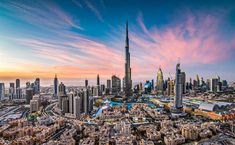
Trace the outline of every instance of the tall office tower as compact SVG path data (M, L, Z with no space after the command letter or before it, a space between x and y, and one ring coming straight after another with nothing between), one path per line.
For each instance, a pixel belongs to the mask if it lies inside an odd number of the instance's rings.
M101 85L100 84L100 81L99 74L97 76L97 86Z
M217 92L221 92L222 90L222 82L218 82L217 85Z
M218 78L212 78L210 82L210 91L212 92L216 92L217 90L217 85L219 81L218 82Z
M19 88L20 88L20 79L16 79L16 89Z
M94 100L93 102L94 98L91 96L90 95L89 100L88 106L89 104L89 110L87 111L91 112L93 109L93 104Z
M61 98L61 108L60 108L62 112L62 114L69 113L69 97L67 96L60 96Z
M193 86L192 82L192 79L190 77L189 88L191 91L192 89L192 84Z
M139 91L142 92L143 92L143 84L141 82L139 85Z
M128 22L126 22L126 35L125 46L126 44L125 49L125 74L123 84L123 88L125 92L125 95L128 96L126 97L131 96L132 90L132 84L131 75L130 60L129 45L128 30Z
M55 74L54 83L54 97L58 97L58 81L57 74Z
M0 83L0 100L3 100L5 96L5 87L4 83Z
M167 83L167 95L170 96L174 96L174 81L172 80L169 79L171 78L168 78Z
M74 112L74 94L75 93L71 92L68 94L69 100L69 113L73 114Z
M61 110L62 110L62 102L64 97L66 97L66 89L65 85L61 82L59 85L58 90L58 100L59 104L58 105Z
M10 83L10 89L11 87L13 92L11 93L15 94L15 84L14 83Z
M180 63L179 62L176 66L176 73L175 78L176 76L175 81L175 92L176 92L174 100L174 107L175 109L179 109L183 107L182 102L182 75L180 67Z
M86 78L85 83L85 88L89 87L88 86L88 80Z
M200 85L200 81L198 73L196 76L196 86L198 89Z
M185 94L186 92L186 73L185 72L181 72L182 76L182 93Z
M169 81L165 80L163 86L163 91L164 93L167 89L168 82Z
M35 93L36 94L40 94L40 79L38 78L37 77L34 83Z
M34 94L33 89L33 88L30 87L26 89L26 103L29 104L30 103L30 99L31 101Z
M98 96L101 96L100 83L99 73L97 76L97 86L98 92Z
M163 92L163 82L164 84L163 79L163 74L161 68L159 67L157 74L157 80L156 87L158 94L161 94L162 96Z
M83 97L82 95L83 99L83 106L84 108L83 109L85 114L89 114L89 91L86 89L84 89L83 92Z
M59 85L59 95L66 95L66 86L61 82Z
M207 91L210 91L211 85L211 80L209 79L207 79L206 83L206 87Z
M111 88L111 80L109 78L107 81L106 94L110 94Z
M201 87L204 86L205 83L202 76L201 78L200 85Z
M154 79L152 79L151 82L151 90L155 90L155 88L153 87L155 87L154 83Z
M105 92L105 85L103 83L100 87L101 95Z
M10 101L12 99L14 99L15 91L15 84L14 83L10 83L9 92L9 97Z
M19 99L21 98L21 94L20 83L20 79L16 79L16 89L15 87L16 91L16 98Z
M81 113L81 100L79 96L75 96L74 99L73 103L74 103L73 107L74 106L73 110L74 109L73 111L74 117L79 118Z
M112 94L117 95L121 90L121 79L119 78L115 75L113 75L111 79L112 81Z

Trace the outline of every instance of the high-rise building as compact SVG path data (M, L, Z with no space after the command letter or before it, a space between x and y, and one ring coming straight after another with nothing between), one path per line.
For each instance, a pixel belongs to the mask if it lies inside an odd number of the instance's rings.
M40 94L40 79L38 78L37 77L34 83L34 87L35 89L34 90L36 94Z
M132 92L132 86L131 73L130 60L129 45L128 30L128 22L126 22L126 33L125 48L125 74L123 84L123 88L125 92L126 97L127 96L131 96Z
M73 114L74 112L74 93L72 92L70 92L68 96L69 98L69 113Z
M111 88L111 80L109 78L107 81L106 94L110 94Z
M58 81L57 74L55 74L54 83L54 97L58 97Z
M151 82L151 90L155 90L155 88L153 87L155 87L154 83L154 79L152 79Z
M89 111L90 113L93 109L93 101L94 99L91 95L89 98Z
M63 100L64 97L68 97L66 95L66 89L65 85L61 82L59 85L58 90L58 100L59 104L58 105L61 110L62 110L62 106Z
M167 95L170 96L174 96L174 81L172 80L169 79L171 78L168 78L167 83Z
M175 94L176 92L174 99L174 107L175 109L179 109L183 107L182 102L182 75L180 67L180 63L179 62L176 66L176 70L175 81Z
M20 99L22 94L21 95L20 83L20 79L16 79L16 89L15 87L16 91L16 98L19 99Z
M59 95L66 95L66 86L61 82L59 86Z
M121 90L121 79L119 78L115 75L113 75L111 79L112 79L112 94L117 95Z
M185 72L181 72L182 76L182 93L185 94L186 92L186 73Z
M16 79L16 89L19 88L20 88L20 79Z
M101 85L100 84L100 81L99 74L97 76L97 86Z
M96 86L92 86L91 91L91 95L94 96L98 96L99 91L98 93L98 87Z
M196 86L197 84L196 88L199 88L200 84L200 81L198 73L196 76Z
M163 74L161 68L159 67L157 74L157 81L156 85L157 93L159 94L163 94L163 85L164 83L163 78Z
M5 96L5 87L4 83L0 83L0 100L3 100Z
M105 85L103 83L100 87L101 96L105 91Z
M62 114L69 113L69 97L67 96L59 96L61 100L61 110Z
M73 107L74 105L74 111L73 112L75 117L78 118L80 117L81 111L81 100L79 96L75 96L74 99L73 103L74 103Z
M14 83L10 83L9 92L9 97L10 101L12 99L14 99L15 91L15 84Z
M86 78L85 82L85 86L87 89L88 85L88 80Z
M84 89L83 92L83 105L84 109L83 109L85 114L89 114L89 91L86 89Z
M212 92L216 92L217 90L217 85L219 81L218 82L218 78L212 78L210 82L210 91Z
M101 96L100 83L99 73L97 76L97 86L98 92L98 96Z
M30 87L26 89L26 103L29 104L30 103L30 99L31 101L34 94L33 89L33 88Z

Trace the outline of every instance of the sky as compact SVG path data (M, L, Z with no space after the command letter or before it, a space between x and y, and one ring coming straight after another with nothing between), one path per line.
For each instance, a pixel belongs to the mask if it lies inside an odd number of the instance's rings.
M165 80L169 77L174 77L176 64L180 61L182 71L186 72L187 79L191 78L195 79L197 74L205 79L211 78L219 75L221 79L225 79L231 82L235 80L235 1L221 0L142 0L34 0L0 0L0 81L8 82L19 78L23 80L32 80L38 77L42 79L41 84L46 85L52 84L53 77L56 73L60 81L64 80L68 84L73 84L80 83L87 79L94 83L98 73L103 83L114 74L123 79L124 74L125 24L128 19L129 26L130 52L131 57L132 79L134 83L147 80L156 79L156 75L159 67L161 67Z

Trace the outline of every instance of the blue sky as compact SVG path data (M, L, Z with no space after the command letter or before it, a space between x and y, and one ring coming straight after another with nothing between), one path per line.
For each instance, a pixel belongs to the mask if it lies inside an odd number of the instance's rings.
M86 78L94 80L98 72L103 81L115 74L122 78L124 70L124 52L125 30L125 23L127 19L129 23L131 63L133 80L135 82L156 78L157 69L161 66L166 80L170 71L173 76L175 69L175 65L180 57L182 70L186 72L187 78L191 77L195 78L197 74L205 79L219 75L224 79L231 81L235 81L235 31L234 27L235 23L235 1L210 0L180 1L172 0L168 1L164 0L86 0L73 0L67 1L59 0L49 1L43 0L33 1L29 0L21 1L14 0L10 1L6 0L1 0L0 5L0 80L11 80L16 78L29 79L37 77L47 80L53 78L56 72L61 79L82 79Z

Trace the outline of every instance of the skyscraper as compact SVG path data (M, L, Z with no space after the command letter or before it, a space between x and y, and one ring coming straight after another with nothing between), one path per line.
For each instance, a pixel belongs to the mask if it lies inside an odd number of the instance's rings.
M19 88L20 88L20 79L16 79L16 89Z
M83 109L85 114L89 114L89 91L86 89L84 89L83 92L83 97L82 95L83 99L83 105L84 109Z
M37 77L34 83L35 90L34 88L34 90L36 94L39 94L40 92L40 79L38 78Z
M128 22L126 22L126 33L125 48L125 73L124 80L123 84L126 97L127 96L131 96L132 90L131 91L132 87L131 72L130 64L130 60L129 45L128 30Z
M88 85L88 80L86 78L85 82L85 86L87 89Z
M219 81L218 78L212 78L210 81L210 91L212 92L216 92L217 90L217 85Z
M73 114L74 112L74 94L75 93L71 92L68 94L69 100L69 113Z
M20 83L20 79L16 79L16 98L19 99L20 99L21 95Z
M67 97L66 94L66 86L61 82L58 88L60 89L58 89L59 91L58 96L58 100L59 104L58 105L61 110L64 109L62 107L63 101L64 99L62 98Z
M164 84L163 79L163 74L161 68L159 67L157 75L157 80L156 87L158 94L163 94L163 82Z
M30 87L26 89L26 103L29 104L30 102L31 99L32 101L33 95L33 88Z
M10 101L12 99L14 99L15 91L15 84L14 83L10 83L9 92L9 97Z
M111 88L111 80L109 79L108 78L107 83L106 94L110 94Z
M73 103L74 103L73 107L74 105L74 111L73 112L75 117L78 118L80 117L81 111L81 100L79 96L75 96L74 99Z
M176 70L175 81L175 92L176 92L174 100L174 107L175 109L179 109L183 107L182 104L182 75L180 67L180 63L179 62L176 66Z
M121 90L121 79L119 78L115 75L113 75L111 79L112 79L112 94L117 95Z
M101 94L100 85L100 81L99 74L97 76L97 83L98 95L99 97Z
M54 83L54 97L58 97L58 83L57 74L55 74Z
M4 83L0 83L0 100L4 99L5 95L5 87Z

